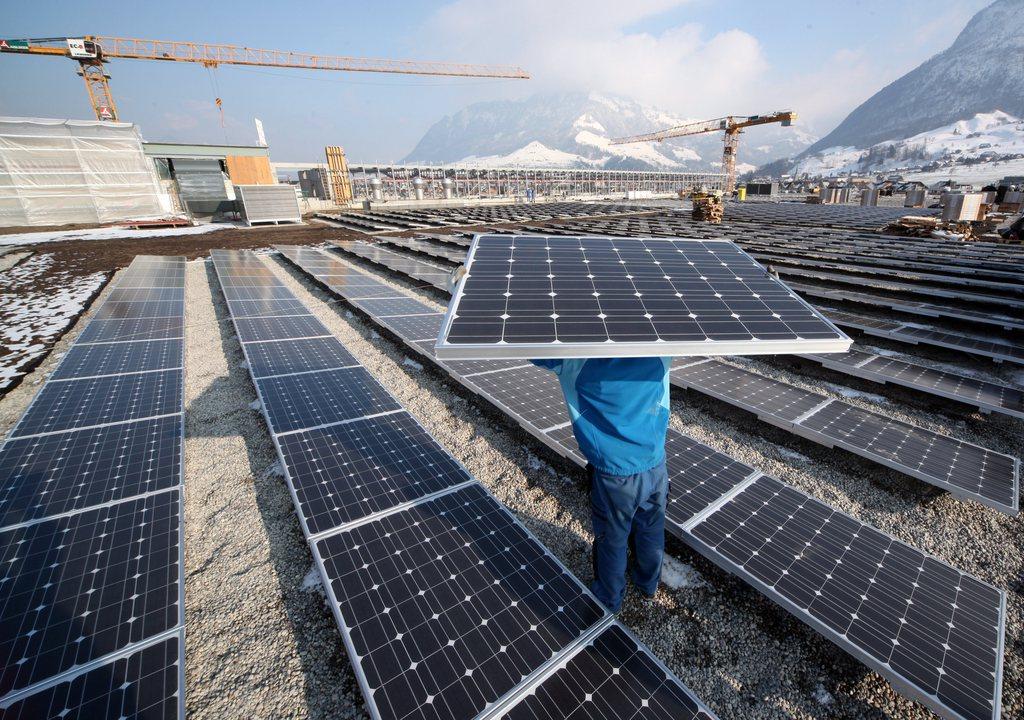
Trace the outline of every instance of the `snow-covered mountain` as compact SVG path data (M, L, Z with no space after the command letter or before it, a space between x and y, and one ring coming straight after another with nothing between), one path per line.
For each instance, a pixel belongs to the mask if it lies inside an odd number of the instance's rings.
M841 124L790 161L780 161L759 169L759 173L777 175L798 168L809 172L890 167L919 166L945 162L945 158L968 157L983 144L991 141L993 148L979 148L996 152L1007 143L1006 133L1020 133L1018 118L1024 118L1024 20L1024 0L997 0L974 15L951 46L876 93L847 116ZM994 129L997 136L984 141L967 135ZM1003 154L1021 152L1010 143ZM943 136L953 136L945 150Z
M999 110L988 113L979 113L969 120L962 120L900 140L883 141L863 150L852 146L830 148L805 156L797 161L791 172L800 175L835 175L853 173L876 173L880 171L911 167L927 169L965 165L1024 156L1024 121Z
M477 103L441 120L433 125L403 162L478 164L541 167L588 167L612 169L716 170L721 164L722 140L720 133L674 139L662 142L612 146L609 139L668 128L698 119L682 117L627 99L594 93L567 93L552 95L536 95L524 100ZM779 157L790 156L811 144L816 139L797 127L766 126L746 132L739 154L740 173Z

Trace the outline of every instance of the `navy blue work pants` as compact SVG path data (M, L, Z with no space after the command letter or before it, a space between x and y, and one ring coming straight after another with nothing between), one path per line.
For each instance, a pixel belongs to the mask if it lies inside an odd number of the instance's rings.
M654 468L634 475L624 476L607 475L588 465L591 488L591 503L594 538L592 554L594 575L591 589L598 599L614 612L618 612L625 594L628 551L632 548L634 559L631 579L641 592L650 596L655 593L659 582L664 551L664 529L668 482L666 465L662 463Z

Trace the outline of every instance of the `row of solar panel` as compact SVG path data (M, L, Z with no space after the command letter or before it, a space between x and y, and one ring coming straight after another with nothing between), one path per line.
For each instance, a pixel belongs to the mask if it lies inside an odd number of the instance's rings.
M907 344L924 344L992 359L998 362L1005 361L1024 366L1024 346L995 341L989 338L945 331L941 329L857 314L826 307L821 307L822 311L836 324L843 327L854 328L868 334Z
M182 523L184 258L139 256L122 275L0 448L0 561L5 569L0 591L0 714L5 718L184 718L184 616Z
M1005 604L1004 593L732 459L670 429L667 448L671 493L668 515L670 531L717 564L740 577L893 682L906 693L947 717L986 718L998 717ZM416 314L373 318L420 354L518 422L535 437L581 465L586 461L579 454L555 377L538 368L509 361L436 361L432 344L441 323L441 314L421 302ZM278 249L298 266L369 314L367 303L349 290L357 283L369 289L372 278L319 251L283 247Z
M813 278L855 287L872 287L885 290L933 297L950 298L983 305L989 308L1018 309L1024 308L1024 300L1019 297L1019 284L1010 283L998 284L996 289L983 287L987 292L966 291L961 288L977 283L970 278L938 276L938 281L925 282L922 275L884 268L853 267L839 263L765 255L752 246L752 255L771 264L780 275ZM723 229L719 226L672 224L676 229L665 228L657 232L646 233L630 228L630 224L610 226L606 223L582 222L540 229L550 235L577 235L582 232L624 237L696 237L710 239L730 239L745 247L747 242L747 233ZM788 239L784 236L774 238L773 247L784 249Z
M760 419L829 447L839 447L961 496L1013 515L1019 511L1019 459L888 417L881 414L736 367L714 359L693 360L683 359L676 363L670 375L673 384L703 393L753 413Z
M1008 386L979 380L961 375L933 370L926 367L891 359L887 362L877 362L873 364L874 372L868 379L886 380L935 395L970 404L975 403L984 410L1016 415L1022 411L1022 393ZM955 341L957 348L969 352L983 352L993 348L997 351L1006 351L1000 344L995 343L978 345L977 341L944 333L924 333L916 327L913 342L926 342L930 339L941 341L948 347ZM412 258L405 258L399 266L399 256L383 249L372 250L366 244L357 242L344 245L342 250L385 266L407 267ZM829 365L832 369L859 377L865 377L864 372L845 363L834 362ZM854 316L844 313L834 317L839 325L848 323ZM420 275L434 266L426 264L420 268ZM887 337L904 337L890 332ZM836 353L821 357L837 358ZM888 299L883 299L887 306L893 302ZM900 324L893 324L891 329L895 329ZM858 329L862 329L862 325L853 325ZM990 353L985 352L986 357L991 357Z
M693 220L680 211L607 219L595 218L549 223L540 230L549 233L560 231L576 234L582 232L612 236L661 237L729 237L742 244L748 240L770 240L773 245L788 247L795 242L814 249L831 249L865 256L890 257L948 267L982 270L1024 272L1024 264L1020 252L1009 246L986 243L949 243L938 239L906 237L832 228L792 225L767 225L759 229L755 236L751 236L748 225L727 220L717 226Z
M450 456L251 253L215 251L214 261L300 517L371 712L378 718L434 717L468 718L510 710L513 717L544 717L557 709L588 715L607 713L606 717L710 717L710 713L643 646L638 643L534 537ZM241 314L229 295L238 287L263 288L266 303L286 301L294 312L290 316ZM253 323L266 320L277 324L273 338L251 334ZM623 708L621 697L633 698L637 704Z
M807 355L801 356L842 373L863 378L878 383L890 383L917 390L923 390L933 395L976 406L984 413L993 412L1024 419L1024 392L1013 387L906 362L899 359L857 350L846 353L823 355Z
M927 302L910 300L864 292L830 288L825 286L789 281L788 286L805 297L822 298L879 308L897 312L931 318L940 318L961 322L966 321L1006 330L1024 330L1024 320L1000 313L954 307Z

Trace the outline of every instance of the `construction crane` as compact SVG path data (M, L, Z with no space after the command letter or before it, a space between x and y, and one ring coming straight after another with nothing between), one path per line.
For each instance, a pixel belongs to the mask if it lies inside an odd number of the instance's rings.
M519 67L427 61L414 61L323 55L284 51L257 49L234 45L95 36L84 36L79 38L0 39L0 52L70 58L78 63L79 74L83 77L92 107L98 120L118 121L118 113L110 90L109 75L103 66L112 58L198 63L208 68L214 68L220 65L234 65L359 72L392 73L441 76L528 79L529 75Z
M797 116L795 112L787 110L764 115L742 116L730 116L704 121L693 122L660 131L639 135L614 139L609 142L613 145L652 141L662 141L666 139L719 131L724 131L723 169L726 175L726 194L735 192L736 180L736 159L740 133L747 127L780 122L782 126L790 126Z

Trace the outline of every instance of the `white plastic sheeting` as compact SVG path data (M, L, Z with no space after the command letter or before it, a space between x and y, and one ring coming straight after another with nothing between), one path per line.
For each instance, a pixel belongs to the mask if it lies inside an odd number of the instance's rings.
M133 124L89 121L0 117L0 226L59 225L71 223L105 223L125 220L165 217L167 213L160 197L160 190L152 163L143 153L140 135Z

